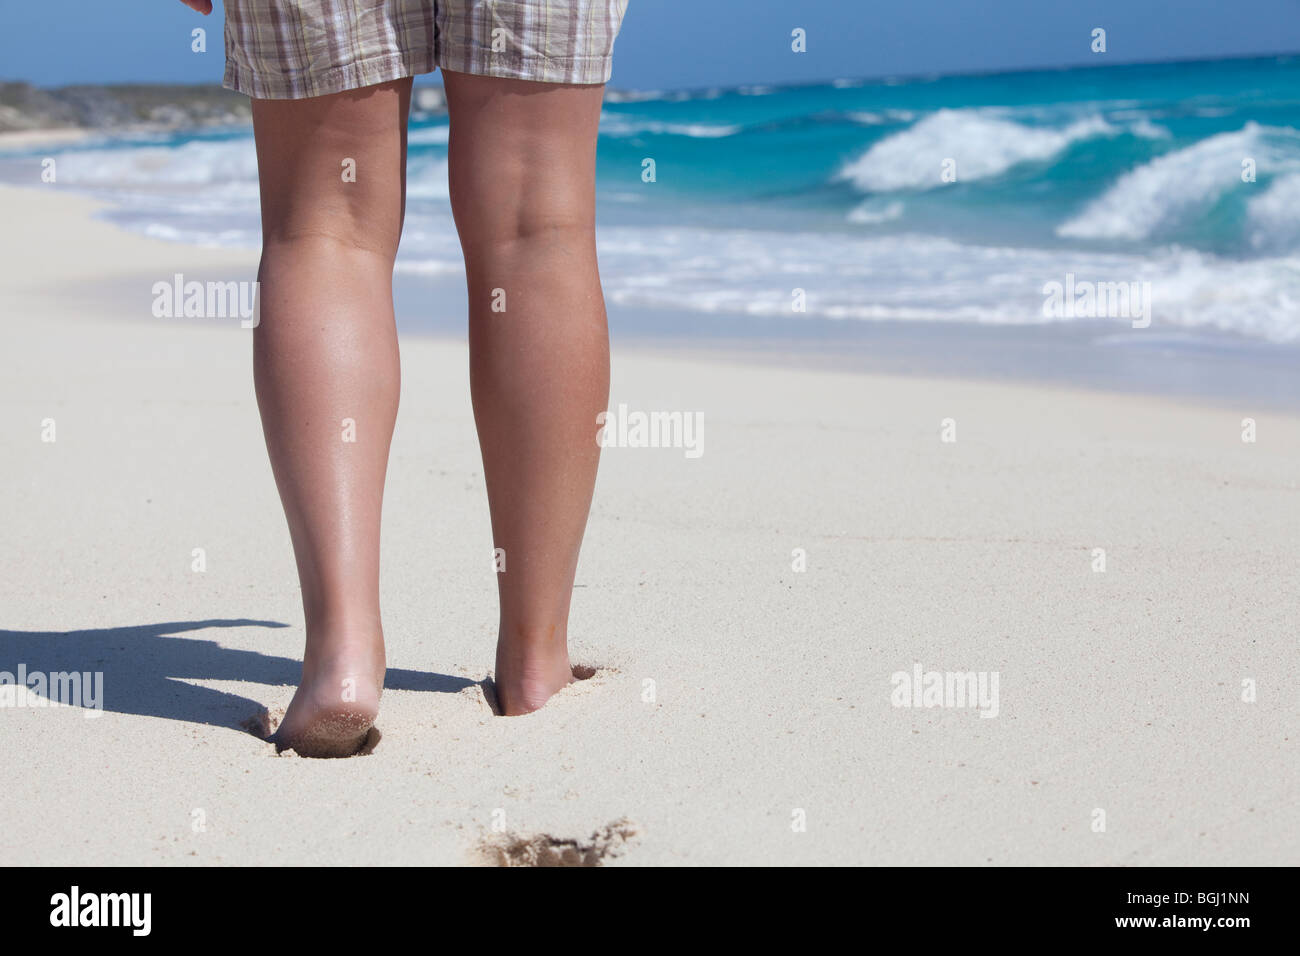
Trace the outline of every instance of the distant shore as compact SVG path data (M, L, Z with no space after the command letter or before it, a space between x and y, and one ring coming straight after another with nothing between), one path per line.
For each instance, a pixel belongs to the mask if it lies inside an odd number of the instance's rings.
M49 128L0 130L0 150L21 149L45 145L65 145L83 141L95 135L95 131L81 127L53 127Z
M245 124L251 121L250 98L216 84L140 84L78 85L48 89L21 82L0 82L0 133L58 134L80 129L119 134L141 129L184 129ZM440 86L416 85L411 107L415 114L436 114L445 111L445 98Z

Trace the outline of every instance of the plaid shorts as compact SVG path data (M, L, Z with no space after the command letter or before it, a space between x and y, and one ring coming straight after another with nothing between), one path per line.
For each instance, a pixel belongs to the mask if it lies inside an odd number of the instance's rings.
M292 99L330 94L442 69L449 71L550 83L601 84L610 79L613 47L628 0L225 0L225 47L227 59L223 85L257 98Z

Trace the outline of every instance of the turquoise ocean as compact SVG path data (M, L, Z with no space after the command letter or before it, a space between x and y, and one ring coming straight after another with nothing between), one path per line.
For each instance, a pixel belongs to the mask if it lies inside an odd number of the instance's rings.
M996 74L836 81L818 85L608 93L598 147L599 250L609 304L689 316L720 315L870 322L878 320L1023 325L1077 322L1044 314L1044 285L1072 276L1082 281L1150 283L1152 327L1193 337L1285 344L1300 343L1300 56ZM112 203L105 216L126 229L166 239L250 248L259 245L256 162L249 128L97 136L74 145L0 154L0 180L30 183L39 177L35 156L56 157L59 187L91 193ZM446 116L416 111L410 129L408 218L397 271L416 275L455 276L463 271L448 202ZM794 289L803 289L804 312L793 311ZM946 183L940 173L951 159L957 179Z

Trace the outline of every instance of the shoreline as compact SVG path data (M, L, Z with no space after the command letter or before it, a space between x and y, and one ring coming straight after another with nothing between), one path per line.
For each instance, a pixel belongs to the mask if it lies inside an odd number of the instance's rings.
M1103 329L994 326L884 320L852 325L817 319L818 330L790 335L788 324L762 320L776 331L754 331L751 316L686 315L614 306L608 307L612 353L750 367L825 372L849 376L994 385L1171 402L1209 409L1261 410L1300 418L1300 347L1223 339L1228 345L1181 341L1179 332L1155 333L1146 342L1106 343L1112 334ZM467 345L465 291L459 280L438 283L410 282L399 276L395 287L401 343L424 341L461 346ZM108 291L119 301L135 297L140 311L115 320L155 327L166 324L213 329L221 324L208 319L152 318L145 314L152 282L172 279L172 273L139 273L64 285L60 294L87 310ZM216 280L235 281L256 275L256 256L243 250L201 249L217 263L224 263ZM680 324L710 325L708 333L684 336ZM429 318L427 302L437 300L437 318ZM169 242L183 251L199 249Z
M937 321L790 319L723 313L694 313L608 304L612 347L660 357L680 356L761 366L1042 387L1165 399L1214 408L1257 408L1300 416L1300 344L1271 343L1219 331L1161 327L1129 331L1122 323L1103 321L1048 324L1002 325ZM403 341L416 335L438 341L465 342L467 305L460 276L430 277L398 271L394 281L394 301ZM149 244L161 262L200 264L207 279L248 281L256 274L258 252L244 248L206 247L138 236L98 217L110 204L80 193L53 189L67 214L92 220L104 238L124 245ZM118 320L153 322L147 313L149 286L174 274L170 268L99 271L93 267L66 278L53 269L28 274L47 282L78 309L89 310L104 298L106 281ZM14 209L19 220L49 198L37 191L51 187L0 185L0 204ZM119 306L135 298L137 312Z
M59 127L55 128L14 130L0 130L0 150L24 150L46 145L55 146L62 146L87 140L96 135L96 131L81 127Z
M1130 332L1120 323L993 325L933 321L790 319L719 313L690 313L608 304L612 347L663 356L685 355L765 366L1053 388L1184 401L1213 408L1256 406L1300 416L1300 344L1274 344L1210 330L1158 328ZM400 331L463 342L467 301L462 279L420 277L398 273L394 290Z

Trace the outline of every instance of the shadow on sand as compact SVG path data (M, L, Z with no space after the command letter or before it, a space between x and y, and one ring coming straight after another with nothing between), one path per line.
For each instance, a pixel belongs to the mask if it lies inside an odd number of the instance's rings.
M185 632L238 627L287 628L282 622L243 619L214 619L59 632L0 630L0 670L15 676L21 663L28 673L103 672L102 708L106 711L142 715L249 731L249 724L265 712L265 705L237 694L187 683L187 679L243 681L272 685L297 685L302 672L299 660L222 647L214 640L187 636ZM466 678L412 670L388 668L384 688L439 693L457 693L478 683Z

